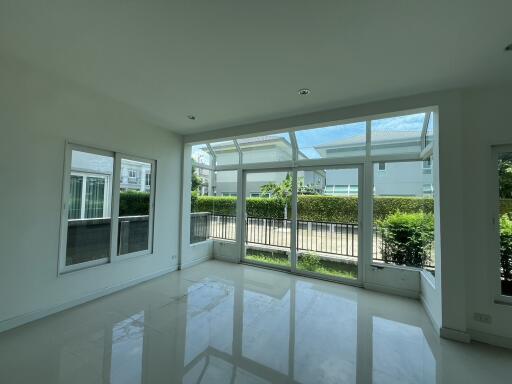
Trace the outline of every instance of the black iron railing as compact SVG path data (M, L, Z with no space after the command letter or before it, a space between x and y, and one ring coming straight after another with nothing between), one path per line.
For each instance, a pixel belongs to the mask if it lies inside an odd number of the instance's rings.
M358 257L359 228L357 224L307 221L299 220L297 224L297 250L307 251L351 257ZM260 218L248 217L245 223L246 243L279 248L289 248L291 237L291 220L286 219ZM191 214L191 244L211 238L230 240L236 240L236 217L227 215L214 215L206 212ZM385 247L380 229L376 225L373 229L372 243L373 247L373 260L377 262L383 262L381 250ZM431 262L425 266L433 268L435 263Z

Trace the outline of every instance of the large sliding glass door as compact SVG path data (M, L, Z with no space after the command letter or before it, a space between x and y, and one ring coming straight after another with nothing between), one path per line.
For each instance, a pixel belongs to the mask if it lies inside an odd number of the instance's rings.
M296 252L297 259L296 270L301 273L324 278L348 280L358 280L358 275L361 238L361 197L362 173L359 166L348 166L332 168L327 167L317 168L305 168L297 171L297 229ZM322 184L324 180L329 180L329 184Z
M243 205L243 210L245 214L245 225L243 233L243 248L242 257L244 261L290 270L292 257L291 247L292 233L291 208L292 184L292 170L273 170L271 171L248 171L244 172Z
M242 257L243 261L288 270L302 274L329 279L355 281L359 276L361 237L360 233L361 223L362 167L357 165L331 167L307 167L294 170L290 169L244 171L243 199L244 225L242 242L243 248ZM327 185L326 179L334 182ZM296 190L296 199L292 198Z

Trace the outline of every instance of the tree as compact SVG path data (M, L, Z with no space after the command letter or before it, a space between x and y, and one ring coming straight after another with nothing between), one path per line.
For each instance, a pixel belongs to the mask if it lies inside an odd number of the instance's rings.
M202 186L203 182L200 176L198 175L196 167L192 166L192 172L191 179L192 177L191 184L191 191L198 191L201 186Z
M292 194L292 176L288 173L285 178L281 183L277 184L273 182L268 183L260 187L260 192L263 194L267 194L284 202L285 206L284 211L284 217L286 220L287 216L288 204L290 203L290 199ZM317 195L319 194L317 190L314 186L310 185L304 185L304 177L298 178L297 193L300 195Z
M499 193L501 198L512 198L512 154L506 154L499 162Z

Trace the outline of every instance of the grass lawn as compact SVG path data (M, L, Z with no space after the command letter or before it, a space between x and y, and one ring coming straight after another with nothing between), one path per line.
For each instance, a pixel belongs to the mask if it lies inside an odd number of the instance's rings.
M314 272L316 273L338 277L353 279L357 279L357 265L345 263L318 259L314 257L299 257L297 268L298 270ZM259 251L248 249L246 255L246 260L287 267L290 267L290 263L286 254L281 252Z

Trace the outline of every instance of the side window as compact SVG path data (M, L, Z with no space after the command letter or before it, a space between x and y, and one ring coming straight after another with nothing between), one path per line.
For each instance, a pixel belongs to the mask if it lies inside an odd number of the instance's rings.
M151 253L152 249L153 216L154 192L152 186L155 165L155 161L135 159L111 152L72 145L68 145L64 187L65 197L61 231L60 272L66 272L112 261L112 255ZM113 211L114 202L118 202L118 209ZM115 179L119 183L113 188Z
M498 183L499 215L498 225L499 237L500 277L500 291L503 296L512 296L512 150L498 153L497 161Z

